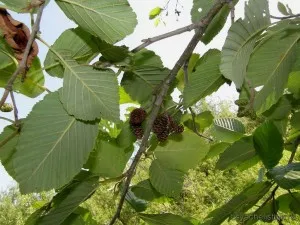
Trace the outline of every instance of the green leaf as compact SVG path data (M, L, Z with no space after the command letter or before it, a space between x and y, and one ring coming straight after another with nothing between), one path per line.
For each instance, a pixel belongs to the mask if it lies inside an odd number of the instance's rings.
M147 101L153 94L158 85L160 85L162 81L166 78L169 73L168 69L164 68L161 60L159 56L155 55L153 51L146 50L142 50L135 54L132 59L132 64L130 68L130 72L125 72L121 84L132 99L141 103Z
M158 161L162 164L171 169L179 170L185 172L195 167L203 160L207 153L209 149L208 145L203 139L198 137L196 134L188 131L182 133L182 135L174 135L169 137L167 141L162 144L158 145L154 153Z
M252 138L251 136L249 137L244 137L234 143L229 147L221 154L219 159L216 165L216 168L221 170L230 169L235 167L256 156L256 153L253 144Z
M190 78L191 73L194 71L195 67L197 64L200 57L200 55L198 54L193 53L190 58L189 60L188 67L188 75ZM178 73L177 75L178 85L177 83L177 88L181 91L183 90L185 85L184 82L184 72L183 68L181 68Z
M52 47L52 49L58 52L65 51L69 52L72 59L76 60L79 64L86 64L90 62L98 53L99 55L99 49L98 45L100 41L90 34L79 27L74 29L69 29L63 32L55 42ZM63 78L64 70L63 66L56 55L50 49L47 54L44 63L44 65L48 74L55 77Z
M162 12L162 8L158 7L156 7L152 9L149 13L149 19L151 20L155 18Z
M29 11L25 9L28 7L30 0L1 0L1 2L5 4L8 7L4 7L10 10L12 10L19 13L22 12L24 12Z
M149 179L146 180L144 180L133 186L129 189L134 193L135 196L139 198L147 201L151 201L155 199L156 198L158 198L162 195L156 191L152 185Z
M65 68L63 87L60 91L60 99L68 113L75 116L77 119L86 120L94 120L101 117L108 120L119 121L119 92L117 79L113 71L109 70L101 71L92 69L91 67L78 65L75 60L67 59L63 59Z
M122 61L129 56L130 52L129 53L128 47L122 46L115 46L104 41L100 40L99 39L97 44L100 52L105 59L111 62L118 62Z
M15 148L18 142L19 138L19 134L15 132L17 132L17 128L11 125L6 127L5 127L3 131L0 135L1 144L0 149L0 157L1 163L5 168L7 172L8 172L10 176L15 177L15 173L13 165L13 155L15 154L16 150ZM14 137L2 145L2 143L4 140L8 140L9 137Z
M65 184L78 173L87 159L89 154L93 147L97 133L98 127L96 123L86 123L77 120L73 117L68 115L64 109L58 98L58 93L56 92L47 95L44 100L36 104L24 123L17 147L17 150L13 158L13 162L16 174L16 180L18 181L22 193L37 192L59 187Z
M133 133L128 120L123 125L122 129L116 140L117 144L122 147L125 148L132 146L134 142L135 142L137 138L136 137Z
M0 32L0 61L0 69L6 68L6 67L14 65L14 70L16 67L17 61L14 57L14 53L12 49L7 43L3 36L1 29ZM0 81L0 85L2 83L3 75L1 75Z
M105 41L111 44L115 43L120 40L124 38L128 35L132 33L137 23L136 16L129 4L127 0L91 0L87 1L77 0L55 0L58 5L64 12L68 18L72 20L76 23L81 27L93 35L100 38Z
M212 41L212 40L223 28L226 23L228 16L231 10L229 4L227 4L222 7L222 8L216 15L213 19L209 24L205 31L204 35L202 36L201 41L205 44L207 44ZM239 1L237 0L232 0L233 6Z
M292 93L293 93L295 98L300 98L300 71L295 71L297 72L291 72L288 79L288 85L287 83L288 90Z
M212 130L213 135L219 140L226 142L232 143L244 136L245 130L245 128L243 124L239 120L232 118L222 118L220 119L215 119L214 122L214 126Z
M290 122L292 127L295 129L300 130L300 111L298 112L297 112L294 114L293 115Z
M278 164L279 160L282 158L283 146L283 140L281 135L277 128L272 121L267 121L260 126L255 130L253 138L255 150L260 157L262 161L267 169L270 169Z
M219 225L229 217L234 217L243 215L243 213L247 211L251 208L268 192L272 185L270 182L265 182L261 183L255 183L250 186L244 190L239 194L233 197L229 202L225 204L221 207L211 212L207 217L212 219L206 224L209 225Z
M281 97L278 102L274 105L267 111L262 114L267 117L269 118L267 119L274 120L281 120L285 118L289 115L292 108L292 106L290 102L287 97L285 95Z
M271 178L282 188L287 189L292 189L300 185L300 163L292 163L285 166L281 166L275 167L270 170L269 169L268 176Z
M228 5L224 5L222 9L217 13L211 22L206 29L206 30L201 40L203 43L208 44L221 30L225 24L228 16L230 12L230 9ZM191 11L192 21L194 23L198 23L203 17L207 15L207 14L214 4L216 2L213 0L194 0L193 2L193 6ZM238 1L234 0L233 2L234 6Z
M230 144L225 142L222 142L218 143L211 145L210 149L207 155L206 154L206 159L209 159L214 157L220 154L226 150L230 145Z
M93 192L97 189L98 185L98 177L93 176L89 177L87 172L85 172L87 178L82 180L83 181L74 180L68 185L59 192L53 199L53 204L52 208L48 211L46 215L41 218L38 223L40 225L47 225L60 224L83 202L93 194Z
M141 212L146 210L147 206L147 202L141 199L137 198L133 192L129 189L125 197L126 200L136 212Z
M1 5L0 6L0 7L14 11L20 13L29 13L31 11L30 4L31 1L34 2L31 0L1 0L1 2L5 4L5 6ZM45 0L45 3L43 4L47 5L48 4L50 0ZM33 10L34 14L36 11L37 10Z
M276 199L279 204L279 211L286 213L290 213L290 205L295 199L299 199L299 203L300 201L300 193L296 192L290 192L293 194L288 193L281 195Z
M196 123L199 124L200 129L199 129L200 131L204 131L204 129L210 126L213 122L214 117L213 116L211 111L205 111L203 112L199 113L201 114L196 115L195 120Z
M278 215L277 216L278 208L278 202L276 201L270 200L264 205L256 211L253 213L244 215L244 218L241 219L245 219L247 220L243 220L242 224L245 225L250 225L255 224L258 220L268 223L270 223L275 220L275 219Z
M220 69L223 75L234 82L237 88L241 88L243 84L246 74L247 65L253 50L259 34L266 28L270 25L270 21L268 4L268 0L252 0L245 4L245 20L240 19L235 22L231 27L222 50Z
M252 55L248 65L247 77L250 81L251 85L255 87L261 85L265 86L256 94L254 104L254 108L257 114L261 114L268 109L277 102L282 95L287 83L289 74L295 60L295 56L297 44L297 42L300 37L300 32L295 32L289 35L284 33L280 33L272 37L266 42L257 49Z
M63 225L97 225L97 223L92 217L92 213L88 210L84 208L80 207L78 207L72 214L65 219L63 223L60 224Z
M22 75L18 75L15 81L13 86L13 90L26 96L33 98L38 96L44 92L45 88L43 87L44 83L44 76L39 59L38 57L35 57L26 75L24 82L21 81ZM16 68L16 64L10 64L10 65L4 68L0 69L1 76L0 81L0 87L4 87L6 86L8 81L14 72Z
M139 214L139 217L146 222L151 225L193 225L190 221L178 215L175 215L170 213L167 213L163 214Z
M162 164L157 160L154 160L151 165L149 171L149 175L151 183L156 190L160 192L160 193L170 197L178 198L183 187L184 173L178 170L172 169L170 169Z
M121 175L132 153L131 149L125 149L120 147L113 141L103 140L98 137L97 143L96 144L95 149L91 154L89 160L90 165L89 169L90 171L103 177L117 177Z
M203 98L217 90L220 86L224 84L225 80L219 70L218 66L220 62L220 50L212 49L207 52L198 62L196 67L196 71L191 74L190 76L188 85L184 89L183 95L184 99L184 106L187 108Z
M288 16L289 14L288 12L287 9L283 3L279 2L278 1L277 7L280 13L281 12L283 15Z

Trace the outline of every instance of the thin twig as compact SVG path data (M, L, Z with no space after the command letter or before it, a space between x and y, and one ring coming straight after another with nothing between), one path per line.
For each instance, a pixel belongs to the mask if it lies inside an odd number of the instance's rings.
M5 120L11 123L15 123L13 122L15 121L8 118L0 116L0 119Z
M204 18L199 22L198 26L199 26L191 40L179 59L167 77L162 84L159 94L157 95L150 114L147 123L142 141L140 146L128 170L128 175L125 181L122 192L117 209L109 224L109 225L113 225L119 217L124 203L127 192L128 192L130 183L132 179L138 163L141 157L146 149L151 130L155 119L157 116L161 107L163 100L167 94L170 86L175 79L178 72L183 65L186 60L190 57L193 52L199 41L203 35L208 25L213 19L216 15L228 1L220 0L215 4Z
M298 14L287 16L282 17L274 16L270 15L270 18L275 19L282 20L294 18L300 17L300 13Z
M19 124L18 113L17 105L16 103L13 91L10 91L10 94L13 105L14 116L15 122L14 121L15 125L15 126L19 127L20 123Z
M230 11L231 17L231 24L233 24L235 19L235 6L233 2L231 1L229 4Z
M13 74L10 78L5 88L5 91L1 99L0 104L0 108L2 107L6 100L11 90L12 91L13 89L13 84L16 79L20 73L22 73L21 74L25 72L27 67L27 60L32 47L32 45L36 37L36 35L39 31L40 24L43 11L44 7L44 4L42 4L39 9L37 15L36 20L33 27L32 26L32 31L29 39L26 46L23 57L17 68Z
M144 39L142 41L143 43L137 47L132 50L132 52L137 52L146 47L154 43L155 42L168 38L173 36L178 35L185 32L191 31L202 26L201 25L200 23L198 24L191 24L187 26L177 29L167 33L150 38Z
M190 106L189 108L190 112L191 112L193 123L194 132L200 137L204 138L212 142L214 140L210 138L199 133L198 129L197 128L195 118L196 116L194 112Z

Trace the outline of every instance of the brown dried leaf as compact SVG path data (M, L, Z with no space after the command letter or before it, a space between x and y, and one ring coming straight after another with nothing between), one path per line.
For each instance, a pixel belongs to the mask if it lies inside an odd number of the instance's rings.
M28 27L24 24L18 21L13 19L9 13L4 8L0 8L0 28L2 32L4 38L9 46L13 49L15 58L20 62L23 58L24 52L28 41L30 37L30 31ZM32 64L32 60L37 56L38 52L38 46L36 42L34 41L32 45L32 47L27 60L27 66L28 68Z

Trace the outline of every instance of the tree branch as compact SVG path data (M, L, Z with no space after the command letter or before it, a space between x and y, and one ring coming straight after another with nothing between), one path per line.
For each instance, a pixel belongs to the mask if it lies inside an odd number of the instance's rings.
M36 37L36 35L39 31L40 23L44 7L45 7L44 4L42 4L39 9L38 11L36 20L32 28L32 31L29 39L26 46L23 57L17 68L9 80L5 88L5 91L0 101L0 108L2 107L6 100L9 94L13 89L13 84L16 79L20 73L24 73L25 69L26 71L27 64L27 60L34 41Z
M206 16L197 24L198 28L195 33L188 45L179 59L167 77L163 82L158 95L157 95L150 114L147 123L142 141L139 149L136 154L128 171L128 175L125 181L121 196L116 212L108 225L113 225L119 217L124 203L126 195L128 191L130 183L133 177L135 170L140 159L146 149L148 140L154 121L158 114L163 101L169 89L170 85L174 80L178 72L183 65L193 52L198 43L200 39L203 35L208 25L222 8L227 3L231 2L231 0L219 0L210 10Z
M14 120L15 126L19 127L20 123L19 125L18 112L18 111L14 95L13 91L11 89L10 94L13 105L14 116L15 122Z
M200 27L201 26L200 22L199 24L191 24L187 26L171 31L167 33L150 38L144 39L142 40L143 44L140 45L132 50L132 52L137 52L146 47L150 45L155 42L171 37L183 33L194 30L195 29Z
M281 20L295 18L300 17L300 13L298 14L288 16L280 17L270 15L270 18L275 19Z

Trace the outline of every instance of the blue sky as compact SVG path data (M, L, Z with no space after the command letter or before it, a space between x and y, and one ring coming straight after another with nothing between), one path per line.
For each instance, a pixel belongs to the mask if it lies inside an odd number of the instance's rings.
M192 0L179 0L183 7L178 7L182 12L181 16L177 18L174 13L174 4L176 0L171 1L168 17L163 17L166 25L161 24L157 27L154 26L153 21L148 20L148 14L151 9L157 6L163 7L168 0L128 0L137 15L139 23L133 34L125 38L120 44L124 44L130 47L131 49L140 44L142 39L152 37L190 24L191 20L189 15L192 4ZM45 9L42 19L41 26L41 34L44 40L51 44L56 40L63 31L69 28L76 27L74 23L68 19L52 0ZM165 66L171 68L179 57L186 46L192 35L192 32L183 34L155 43L147 48L154 51L162 58ZM44 95L31 99L21 95L16 95L16 101L18 106L20 119L26 117L36 102L42 99ZM223 31L208 45L199 44L195 51L202 54L210 48L221 48L225 40L226 34L230 25L228 22ZM224 86L217 93L213 95L212 99L231 100L237 97L234 87ZM0 163L0 191L5 189L9 186L14 185L13 179L9 177ZM62 80L45 75L45 86L52 91L56 90L62 85ZM289 3L291 7L297 13L300 9L300 0L280 0L284 3ZM29 25L30 17L26 14L20 14L12 13L13 17ZM39 56L42 62L43 62L48 50L44 45L39 43ZM270 0L270 9L273 15L280 15L277 10L277 0ZM241 0L236 8L236 16L239 17L243 14L243 7L245 0ZM6 125L10 124L0 119L0 133ZM0 111L0 116L4 116L13 119L13 114L4 114ZM4 89L0 89L0 95L1 97Z

